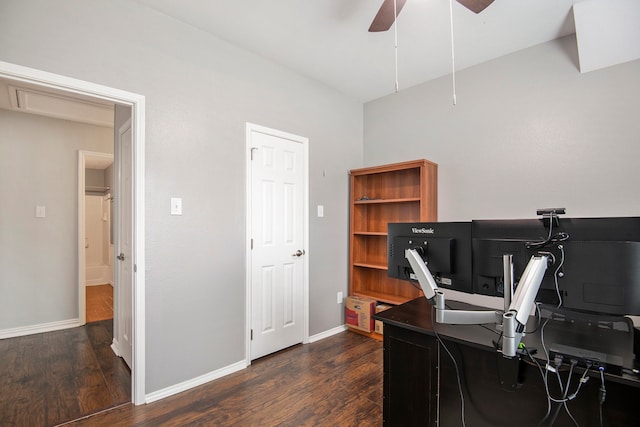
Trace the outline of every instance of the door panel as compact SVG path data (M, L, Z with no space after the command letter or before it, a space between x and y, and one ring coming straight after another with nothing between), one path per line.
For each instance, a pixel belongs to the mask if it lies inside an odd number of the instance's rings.
M305 183L306 175L303 143L261 132L254 132L250 135L253 159L251 163L251 233L253 240L253 249L251 253L251 320L253 338L251 345L251 358L254 359L301 342L304 338L304 297L305 270L304 265Z
M133 279L133 189L132 178L133 152L131 123L129 119L119 130L119 140L117 156L118 191L116 197L118 228L118 236L116 250L116 280L114 304L114 310L117 314L115 318L114 329L114 346L118 355L122 357L128 366L132 366L132 345Z

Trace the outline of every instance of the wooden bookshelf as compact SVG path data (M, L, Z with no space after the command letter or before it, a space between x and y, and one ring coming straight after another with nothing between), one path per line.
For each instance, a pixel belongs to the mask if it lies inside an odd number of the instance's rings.
M430 222L437 221L437 164L424 159L406 162L350 170L350 294L369 297L385 303L400 304L417 297L422 294L409 283L388 277L387 272L387 224L395 222Z

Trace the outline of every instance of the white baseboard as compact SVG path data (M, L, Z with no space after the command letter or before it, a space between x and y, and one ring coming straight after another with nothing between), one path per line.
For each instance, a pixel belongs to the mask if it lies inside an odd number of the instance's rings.
M10 338L35 334L71 328L81 326L78 318L47 323L32 325L0 330L0 339Z
M121 353L119 349L119 344L116 338L114 337L112 341L111 348L114 353L117 357L121 357Z
M151 403L190 389L241 370L247 368L247 364L244 360L228 366L197 377L151 393L145 395L145 403Z
M320 333L309 337L308 340L309 344L329 337L345 331L347 330L347 326L346 325L342 325L337 327Z
M244 360L223 368L174 385L145 395L145 403L151 403L165 398L190 389L241 370L247 368L251 364ZM346 325L342 325L332 329L309 337L308 340L309 343L315 342L347 330ZM111 348L118 354L116 341L115 338Z

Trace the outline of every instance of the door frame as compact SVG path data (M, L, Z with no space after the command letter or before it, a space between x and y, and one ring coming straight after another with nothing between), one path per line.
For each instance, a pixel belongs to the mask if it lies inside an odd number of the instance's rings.
M252 157L251 136L252 132L258 132L277 137L291 140L302 144L304 165L303 206L304 210L303 215L303 237L306 247L309 247L309 183L308 138L303 137L247 122L246 127L246 179L245 183L246 205L246 240L245 244L246 254L245 276L246 280L245 286L246 304L245 351L245 362L248 367L251 363L251 337L252 315L252 252L251 248L252 230L251 226L252 222L252 169L251 165ZM309 251L306 255L302 257L303 269L303 344L309 343Z
M112 154L82 150L78 150L78 188L77 205L78 219L77 223L78 241L77 255L78 263L78 300L79 314L78 319L80 327L86 324L86 267L85 244L85 235L86 231L85 226L86 222L85 213L85 179L86 159L92 157L109 158L114 161L114 155Z
M132 374L132 402L137 405L145 403L145 238L145 184L144 180L145 172L145 96L40 70L0 61L0 77L7 79L65 92L88 96L131 107L134 151L134 175L133 179L134 207L134 263L136 268L134 273L133 334L134 349L133 353Z

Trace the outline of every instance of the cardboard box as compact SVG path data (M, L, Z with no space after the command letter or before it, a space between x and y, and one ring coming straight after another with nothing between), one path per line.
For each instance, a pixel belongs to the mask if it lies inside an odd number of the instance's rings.
M385 304L378 304L375 308L375 313L378 313L384 311L393 307L393 305ZM381 334L383 334L383 327L384 325L382 321L376 320L375 321L375 332Z
M348 327L360 330L366 332L371 332L374 328L374 320L372 316L375 312L376 301L369 298L353 296L348 296L346 302L346 323Z

